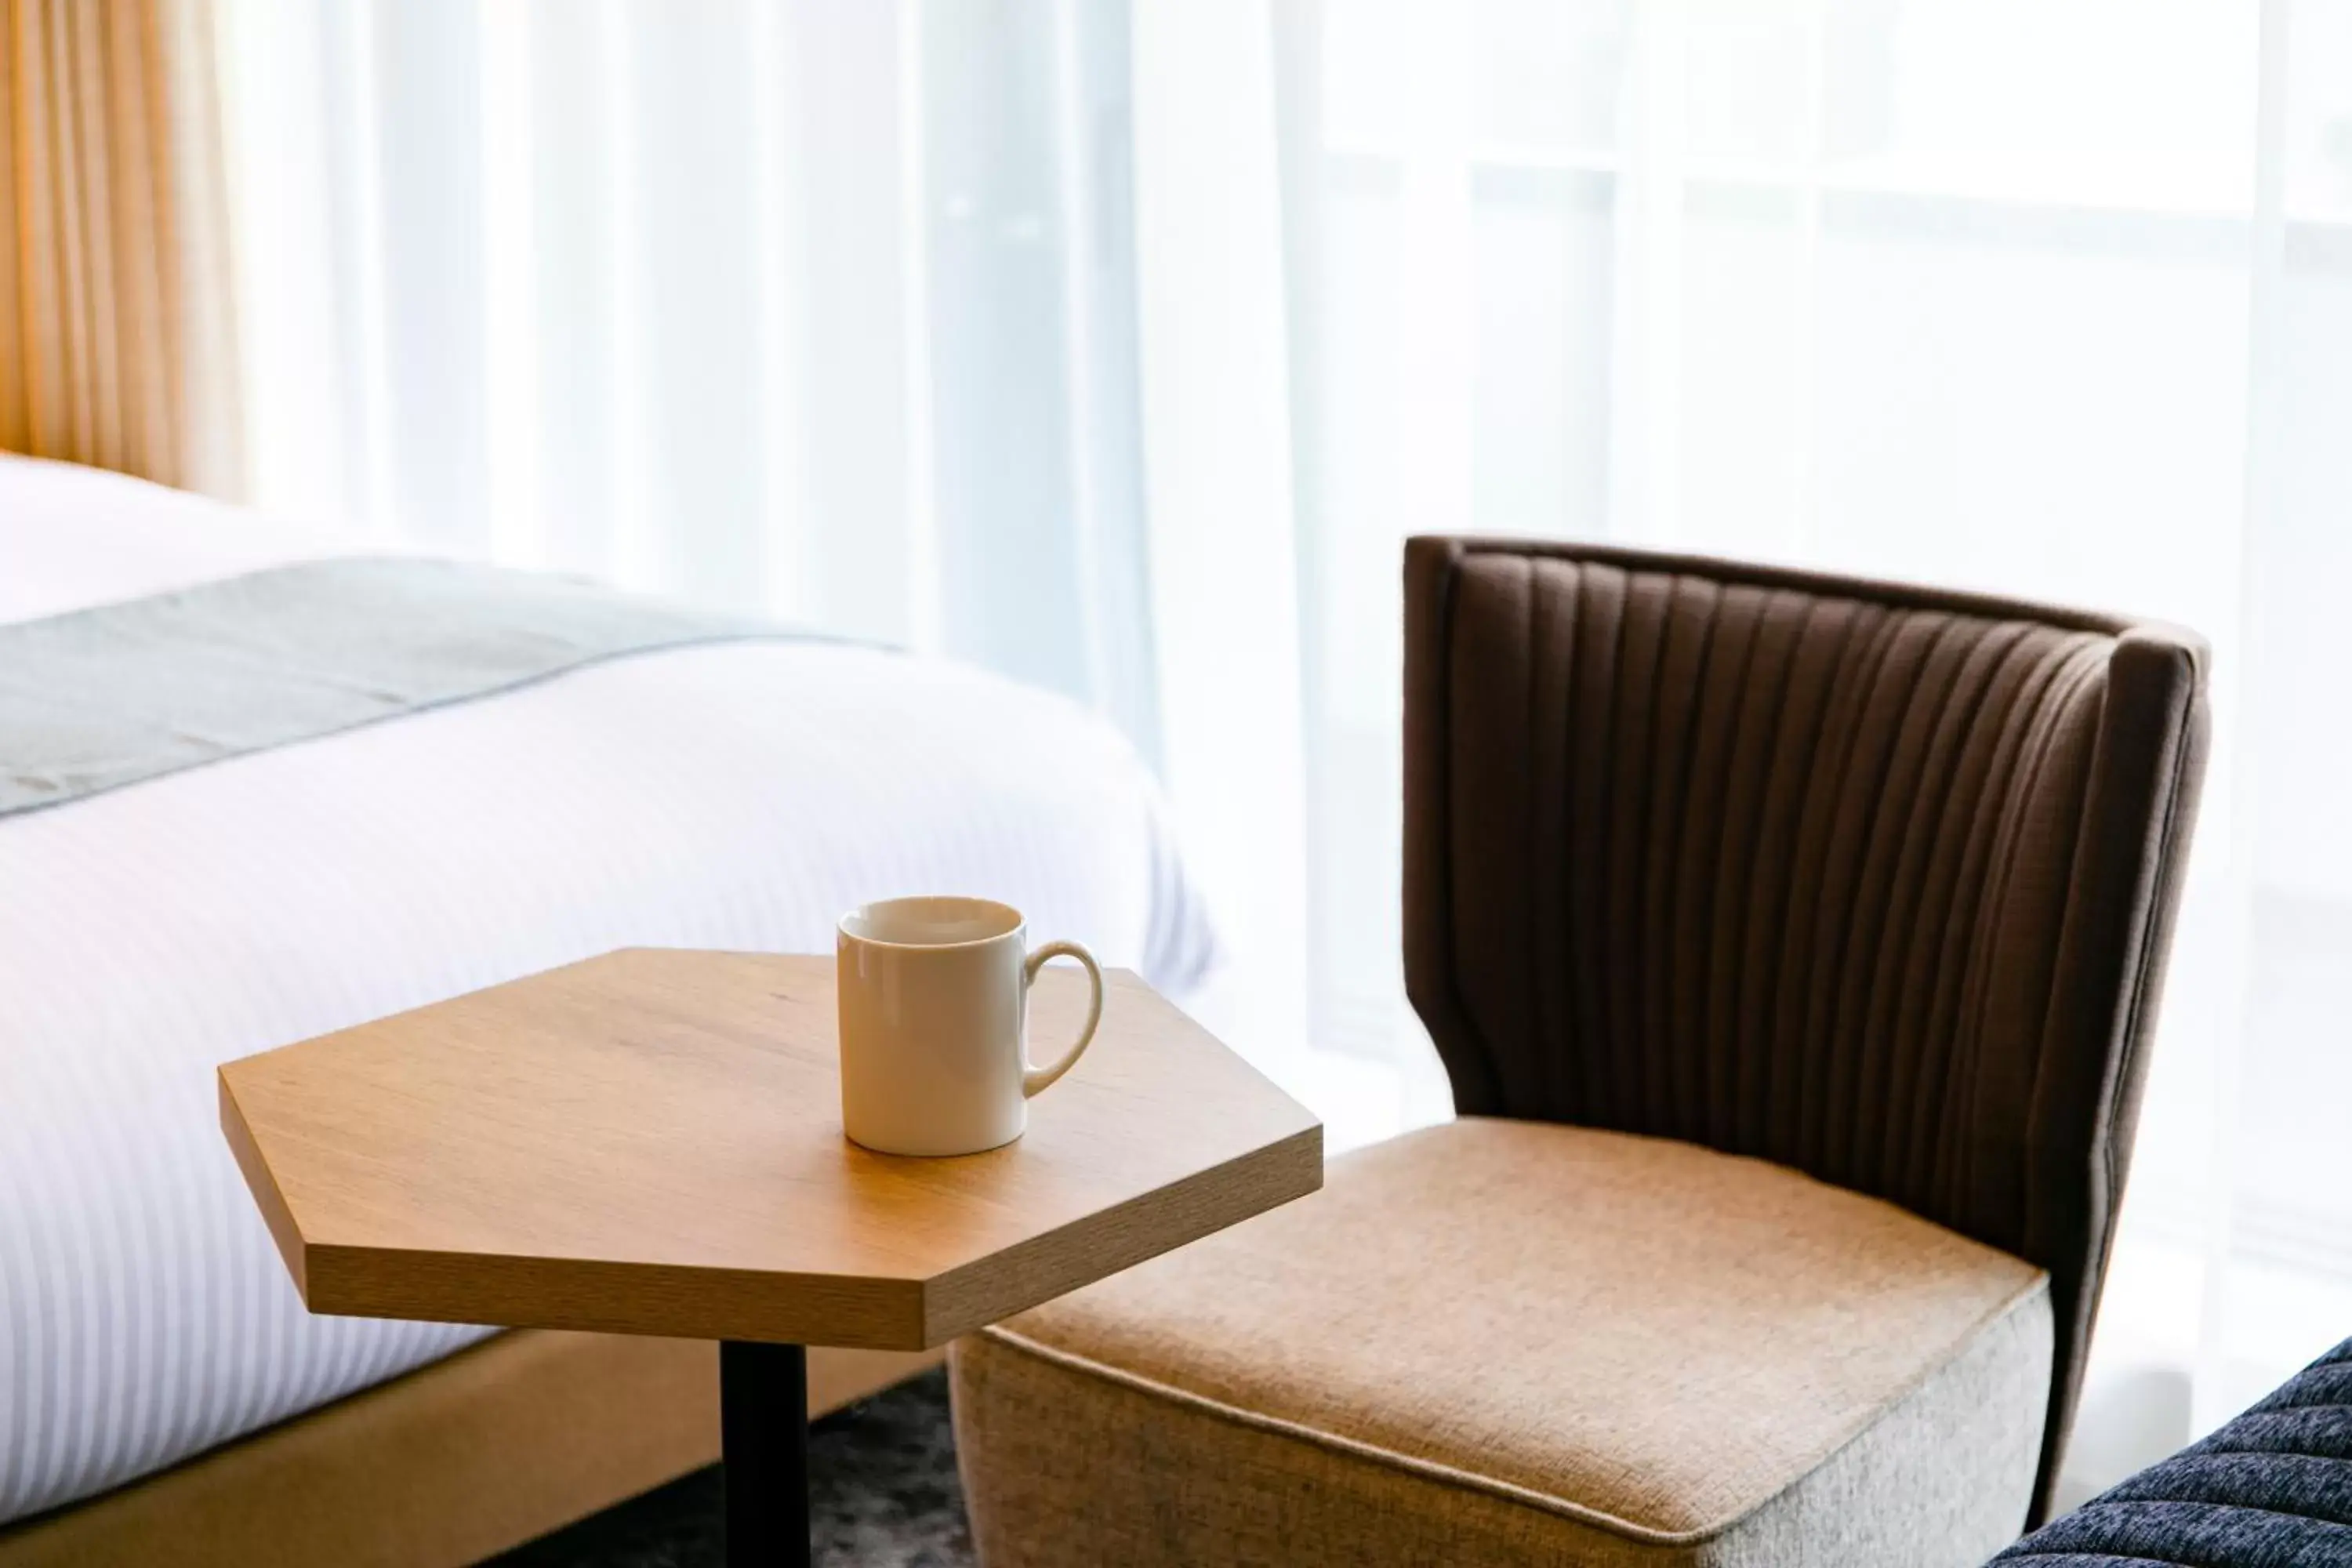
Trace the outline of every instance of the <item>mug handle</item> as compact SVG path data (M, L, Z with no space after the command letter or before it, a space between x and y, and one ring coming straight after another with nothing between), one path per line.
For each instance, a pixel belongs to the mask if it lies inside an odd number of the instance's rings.
M1035 1096L1058 1079L1074 1066L1095 1037L1101 1016L1105 994L1102 973L1094 956L1082 943L1067 941L1055 941L1040 945L1026 956L1023 968L1024 1013L1027 993L1044 965L1055 956L1073 957L1084 966L1091 984L1091 1000L1087 1018L1076 1040L1058 1060L1045 1068L1032 1068L1024 1060L1023 1090L1024 1098Z

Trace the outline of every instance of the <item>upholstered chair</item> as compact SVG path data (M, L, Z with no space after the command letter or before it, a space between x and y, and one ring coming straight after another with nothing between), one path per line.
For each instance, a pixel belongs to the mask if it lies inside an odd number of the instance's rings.
M2107 616L1704 560L1522 542L1421 539L1406 550L1404 962L1409 993L1450 1074L1459 1120L1336 1160L1324 1192L962 1342L953 1353L956 1431L974 1531L988 1568L1177 1563L1978 1564L2044 1511L2070 1421L2117 1205L2202 758L2205 653L2187 634Z

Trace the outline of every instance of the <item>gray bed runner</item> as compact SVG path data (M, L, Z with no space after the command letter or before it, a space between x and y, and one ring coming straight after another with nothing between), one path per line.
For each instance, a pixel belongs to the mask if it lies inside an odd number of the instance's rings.
M517 688L605 658L689 644L796 634L768 624L632 597L578 580L436 560L356 558L299 563L150 597L0 626L0 817L59 805L137 781Z

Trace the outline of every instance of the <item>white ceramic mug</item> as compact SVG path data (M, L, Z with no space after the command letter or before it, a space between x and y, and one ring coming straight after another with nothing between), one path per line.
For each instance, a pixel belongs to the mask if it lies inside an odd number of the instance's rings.
M844 1123L848 1138L869 1149L894 1154L940 1156L977 1152L1013 1142L1026 1129L1026 1101L1068 1071L1089 1044L1099 1022L1105 994L1100 968L1083 944L1057 940L1027 951L1024 916L1005 904L974 898L915 897L864 904L840 919L837 940L838 1028ZM1030 1067L1025 1047L1026 998L1037 973L1054 956L1072 957L1086 968L1093 987L1086 1026L1067 1050L1047 1068Z

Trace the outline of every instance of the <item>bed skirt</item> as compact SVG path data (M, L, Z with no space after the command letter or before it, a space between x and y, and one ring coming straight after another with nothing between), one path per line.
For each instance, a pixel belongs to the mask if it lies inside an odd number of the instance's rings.
M178 1568L457 1568L515 1546L715 1461L719 1456L718 1351L712 1342L535 1330L512 1331L84 1502L0 1527L0 1568L90 1568L93 1564L168 1563ZM943 1360L944 1352L909 1353L812 1349L808 1357L811 1415L834 1410Z

